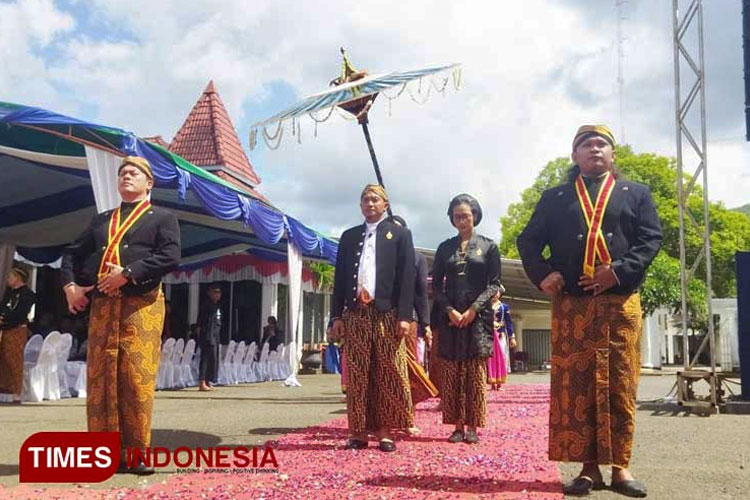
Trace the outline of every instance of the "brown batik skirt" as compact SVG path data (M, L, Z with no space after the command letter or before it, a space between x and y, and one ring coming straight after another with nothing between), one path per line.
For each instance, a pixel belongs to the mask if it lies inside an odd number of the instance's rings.
M28 333L28 329L27 325L20 325L11 329L3 330L0 339L0 393L5 393L18 395L22 393L23 383L24 355L24 349L27 341Z
M563 296L553 301L551 338L552 350L549 458L556 461L589 462L627 467L631 457L634 429L636 394L640 368L640 344L642 321L639 294L626 295L601 295L594 297L579 297Z
M405 429L413 426L414 419L408 372L406 346L397 333L397 322L394 311L382 313L371 304L344 312L343 318L346 338L343 348L346 360L347 382L347 408L349 428L352 433L375 432L380 428Z
M486 423L486 399L485 395L487 374L487 358L475 358L463 361L442 360L441 391L444 424L465 425L472 427L484 427Z
M164 298L160 288L144 295L115 297L97 296L92 302L89 325L87 361L87 414L89 431L100 431L121 432L122 447L146 448L150 444L154 394L161 347L161 337L165 312Z

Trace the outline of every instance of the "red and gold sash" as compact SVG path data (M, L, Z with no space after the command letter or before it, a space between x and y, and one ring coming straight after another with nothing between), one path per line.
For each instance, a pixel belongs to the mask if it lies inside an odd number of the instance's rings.
M120 206L112 214L110 221L108 235L108 244L103 255L99 268L98 274L99 280L109 273L107 262L119 266L121 265L119 249L119 246L124 236L150 207L151 205L147 198L138 203L124 222L120 225Z
M607 244L602 232L603 217L615 185L615 177L608 171L598 193L595 206L592 203L581 175L578 176L575 183L576 193L588 227L583 266L583 275L593 277L597 259L604 264L610 264L612 260Z

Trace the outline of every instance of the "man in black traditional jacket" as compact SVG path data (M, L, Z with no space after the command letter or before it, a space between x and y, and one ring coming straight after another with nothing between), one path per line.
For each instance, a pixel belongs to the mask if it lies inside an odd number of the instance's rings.
M144 449L150 444L154 391L159 360L165 307L160 278L178 266L180 255L180 235L177 219L170 211L150 205L149 195L154 183L153 173L147 159L128 155L118 169L118 188L122 201L119 207L96 215L89 226L74 243L64 249L61 269L65 292L70 312L75 314L84 310L89 302L88 294L92 293L88 335L87 372L87 418L89 431L121 432L122 449L134 447ZM153 473L153 469L142 465L127 470L121 460L121 471L142 474Z
M6 282L7 289L0 304L0 393L12 394L13 403L17 404L21 402L24 363L23 354L29 333L28 324L28 315L36 299L35 293L27 287L28 275L27 271L20 267L12 267Z
M612 464L612 488L628 496L646 497L645 486L634 479L628 469L631 456L634 430L636 393L640 368L640 344L642 317L638 288L645 278L646 271L661 247L662 231L648 186L620 179L615 166L615 140L610 128L600 125L586 125L579 129L573 141L572 166L567 183L544 192L528 224L516 242L527 275L552 301L552 355L549 456L551 460L582 462L583 467L578 477L563 487L566 494L581 495L604 486L599 464ZM547 259L542 252L548 245L551 254Z
M350 438L346 446L349 450L366 448L368 444L368 432L375 433L382 451L390 452L396 449L391 433L391 429L407 429L413 426L412 402L409 384L406 347L403 339L408 335L413 315L415 274L414 249L410 231L387 219L388 196L381 185L367 185L361 193L360 206L366 222L343 232L339 243L331 308L332 328L331 336L333 340L345 339L343 348L347 366L347 406Z

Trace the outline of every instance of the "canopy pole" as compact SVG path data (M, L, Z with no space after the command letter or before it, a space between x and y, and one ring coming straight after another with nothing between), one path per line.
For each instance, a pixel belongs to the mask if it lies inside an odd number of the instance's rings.
M371 158L378 182L384 189L385 187L380 170L378 162L371 139L367 123L369 123L365 115L364 119L360 119L360 121L368 147ZM393 215L390 204L389 202L387 210L389 217Z

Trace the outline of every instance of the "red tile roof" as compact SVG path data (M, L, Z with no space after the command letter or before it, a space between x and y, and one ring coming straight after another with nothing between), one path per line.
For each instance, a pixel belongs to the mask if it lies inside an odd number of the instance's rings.
M169 143L166 142L161 135L154 135L156 136L144 137L144 140L158 145L166 149L169 149Z
M213 81L210 81L171 143L169 149L194 164L200 166L222 166L249 183L245 188L257 186L261 181L256 173L243 149L234 127L219 95L215 88Z

